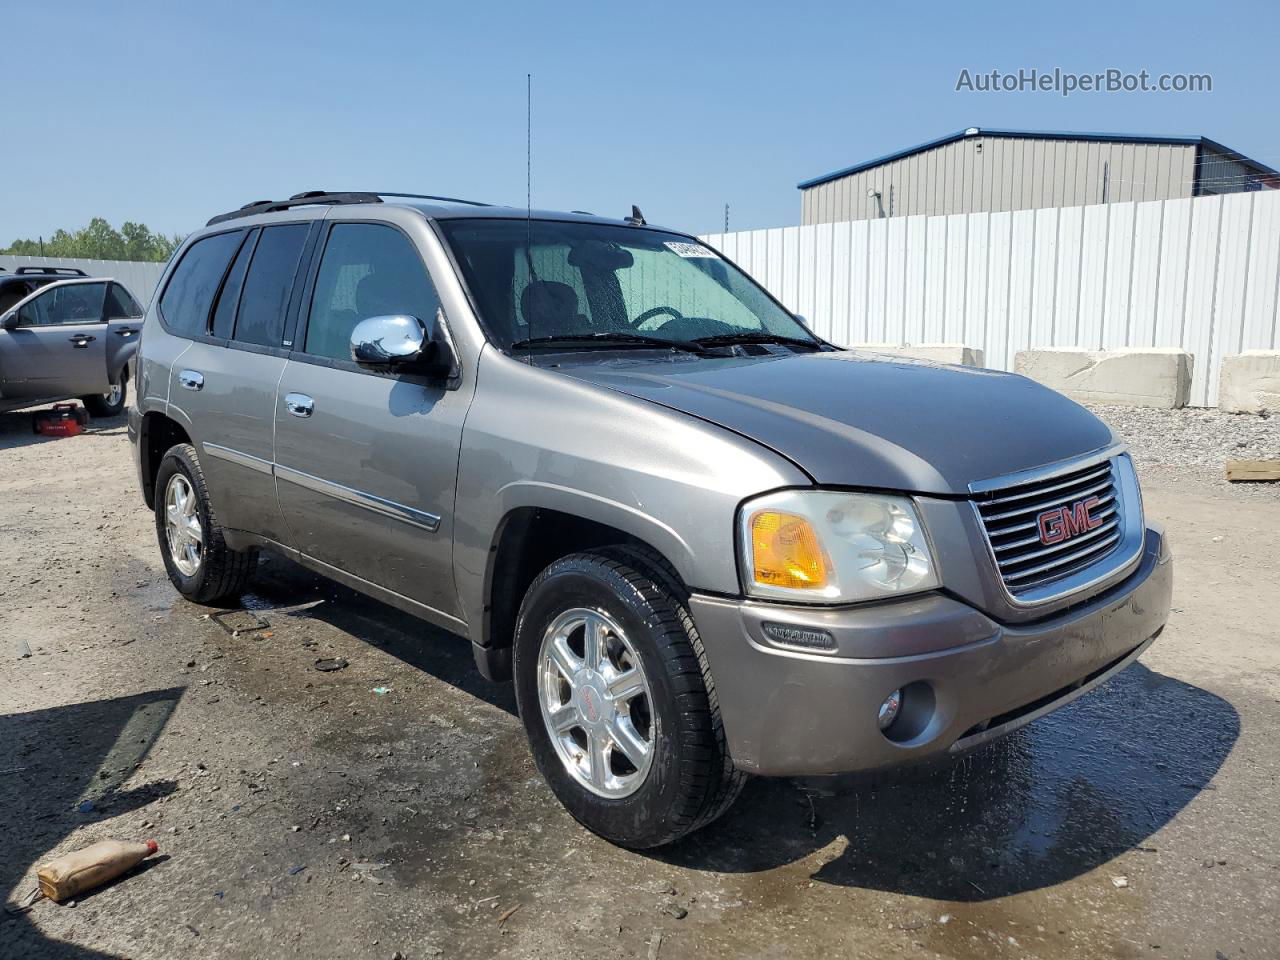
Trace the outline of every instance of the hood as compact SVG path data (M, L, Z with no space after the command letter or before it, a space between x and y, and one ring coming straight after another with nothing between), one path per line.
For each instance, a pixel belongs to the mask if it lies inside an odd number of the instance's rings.
M1091 453L1114 442L1110 429L1086 409L1060 394L1015 374L850 351L716 359L680 357L670 360L628 359L561 364L561 373L674 409L732 430L784 455L822 485L855 486L947 495L967 495L969 484Z

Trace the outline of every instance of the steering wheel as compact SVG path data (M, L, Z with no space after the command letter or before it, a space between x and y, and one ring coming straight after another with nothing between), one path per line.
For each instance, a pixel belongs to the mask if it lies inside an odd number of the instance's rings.
M673 320L684 319L684 315L674 308L669 306L658 306L645 311L635 319L634 326L638 329L656 330ZM644 324L653 319L664 314L668 315L667 319L646 328Z

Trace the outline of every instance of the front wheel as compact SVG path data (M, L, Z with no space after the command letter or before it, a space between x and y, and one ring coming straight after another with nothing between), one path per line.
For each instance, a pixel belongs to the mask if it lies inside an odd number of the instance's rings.
M227 546L211 505L195 448L187 443L171 447L162 460L156 477L155 524L159 543L168 575L175 588L187 599L201 604L220 605L236 599L246 588L257 562L257 550L236 551Z
M668 844L714 820L733 803L746 777L735 769L728 754L713 685L700 640L675 575L658 556L640 548L616 547L571 555L553 563L534 580L523 601L516 626L514 665L517 701L536 764L560 801L577 820L599 835L619 845L639 849Z
M102 418L108 418L118 416L124 411L127 400L127 382L123 375L118 382L110 385L108 391L103 394L83 397L82 401L92 416Z

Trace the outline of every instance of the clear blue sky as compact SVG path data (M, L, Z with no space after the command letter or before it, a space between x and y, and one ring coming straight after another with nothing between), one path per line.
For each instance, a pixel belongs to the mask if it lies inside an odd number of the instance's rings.
M110 3L12 4L4 14L7 134L0 152L0 244L105 217L114 224L130 218L167 232L189 232L215 212L312 188L401 190L445 194L523 205L525 193L525 73L533 73L533 193L535 206L622 215L637 202L651 221L699 232L718 230L728 201L733 229L794 224L799 219L797 181L969 126L1203 135L1280 168L1276 83L1280 4L1133 3L855 3L581 2L499 4L474 2L143 3ZM1118 69L1212 74L1212 94L955 93L958 72L1056 67L1077 72Z

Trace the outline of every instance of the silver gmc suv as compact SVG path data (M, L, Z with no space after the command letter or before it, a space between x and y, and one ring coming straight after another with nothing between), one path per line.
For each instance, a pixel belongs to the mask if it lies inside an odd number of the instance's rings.
M145 316L130 427L142 487L170 579L183 596L207 605L231 601L245 588L263 548L471 640L478 669L490 680L511 680L536 763L563 805L590 830L629 848L664 845L713 820L731 804L747 775L807 775L870 770L962 753L1058 708L1127 667L1161 631L1170 608L1171 566L1164 534L1146 523L1132 460L1101 421L1063 396L1018 376L840 350L817 337L740 269L692 236L648 226L637 209L622 221L400 194L313 192L216 216L175 255Z

